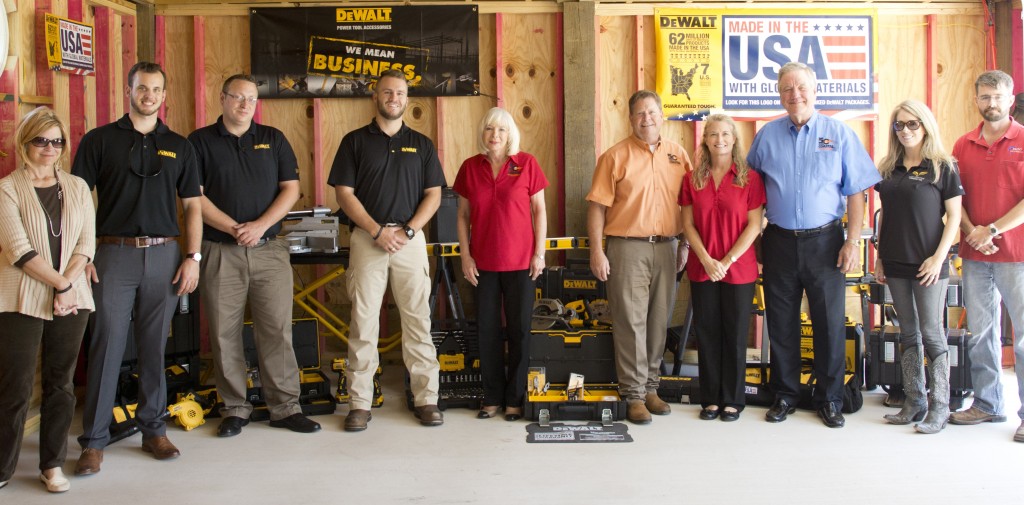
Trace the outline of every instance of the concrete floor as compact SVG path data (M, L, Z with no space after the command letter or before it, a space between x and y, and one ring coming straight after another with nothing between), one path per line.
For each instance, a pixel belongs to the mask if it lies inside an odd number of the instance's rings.
M779 425L763 422L764 408L749 407L737 423L698 420L699 406L674 404L673 413L646 426L628 425L634 443L604 444L526 444L526 421L478 420L471 409L448 410L444 427L420 427L405 406L399 365L385 368L385 405L375 410L368 431L348 434L340 428L348 406L341 406L336 414L316 417L325 429L306 436L252 422L237 438L216 438L217 418L189 433L172 426L168 434L184 455L174 461L160 462L140 450L139 434L107 447L101 474L72 480L71 492L50 496L38 480L38 434L28 435L15 478L0 493L0 503L22 505L59 503L209 504L504 504L519 503L594 504L675 503L840 504L951 503L1024 504L1024 444L1011 442L1019 421L1013 414L1019 406L1012 371L1004 373L1008 423L950 427L932 437L914 433L912 427L885 425L881 391L865 392L865 408L847 417L846 428L826 429L812 412L800 411ZM71 435L66 473L71 474L80 449ZM81 432L77 420L72 435Z

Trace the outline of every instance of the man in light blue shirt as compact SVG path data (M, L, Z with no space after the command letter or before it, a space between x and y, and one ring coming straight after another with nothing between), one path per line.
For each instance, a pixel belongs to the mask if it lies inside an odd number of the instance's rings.
M767 193L766 216L769 222L762 239L767 322L772 353L770 382L776 401L766 415L768 422L782 422L794 410L799 398L801 362L800 349L800 313L802 298L806 291L813 330L815 387L813 403L825 426L838 428L846 424L841 412L845 369L845 273L858 268L860 263L860 237L865 205L864 191L880 180L877 169L854 133L845 123L815 112L816 82L813 70L802 63L792 62L782 66L777 74L780 98L787 115L766 124L755 136L747 161L763 178ZM846 236L840 223L846 207L850 216Z

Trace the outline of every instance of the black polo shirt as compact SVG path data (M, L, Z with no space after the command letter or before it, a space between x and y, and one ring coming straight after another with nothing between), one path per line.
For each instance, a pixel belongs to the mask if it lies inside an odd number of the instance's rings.
M883 262L886 276L905 279L915 279L921 264L934 253L939 244L944 226L945 201L964 194L956 165L941 171L938 183L933 183L935 170L931 161L926 159L920 166L908 169L899 162L890 176L874 186L879 194L883 212L881 227L879 231L879 257ZM942 267L940 278L948 278L949 267Z
M197 130L188 136L196 151L200 178L204 194L219 209L239 223L251 222L259 218L269 208L280 192L279 182L298 180L298 167L295 155L283 133L275 128L252 122L250 128L240 137L234 135L225 128L222 115L216 123ZM204 224L203 238L217 242L234 243L235 239L231 235ZM264 238L276 236L282 227L279 221L267 229Z
M161 120L154 131L144 135L136 130L126 114L117 121L91 130L82 139L73 164L72 173L84 179L91 189L97 190L96 236L111 236L134 237L138 236L171 237L179 235L176 198L200 197L199 181L194 150L185 138L171 131Z
M404 124L394 136L388 137L372 119L370 124L351 132L344 137L335 158L328 181L331 186L345 186L354 188L355 195L371 217L378 223L406 223L412 218L423 197L424 189L444 186L446 181L434 145L430 139Z

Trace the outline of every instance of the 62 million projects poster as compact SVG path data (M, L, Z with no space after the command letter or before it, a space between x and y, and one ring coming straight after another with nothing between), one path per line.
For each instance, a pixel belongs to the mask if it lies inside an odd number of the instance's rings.
M727 113L739 120L768 119L782 114L777 85L777 70L788 61L801 61L814 71L817 82L817 108L844 119L876 117L877 113L877 92L874 72L875 52L877 45L875 10L821 10L810 16L801 11L775 10L741 10L733 14L723 14L716 10L682 9L656 9L657 74L656 89L663 101L663 110L668 119L701 120L715 111Z

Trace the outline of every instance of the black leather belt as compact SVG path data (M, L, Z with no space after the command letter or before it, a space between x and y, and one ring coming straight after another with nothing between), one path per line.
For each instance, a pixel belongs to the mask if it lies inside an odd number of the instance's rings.
M768 228L770 228L777 232L796 237L808 237L818 235L831 229L839 225L841 221L838 219L819 227L797 230L792 230L783 228L771 223L768 224Z
M96 238L97 244L111 244L121 246L129 246L137 248L144 248L154 246L159 246L175 242L176 237L150 237L146 236L140 237L127 237L101 236Z
M651 243L655 243L668 242L677 240L677 236L661 236L656 235L652 236L635 237L617 236L610 236L610 238L614 238L633 241L638 241Z

